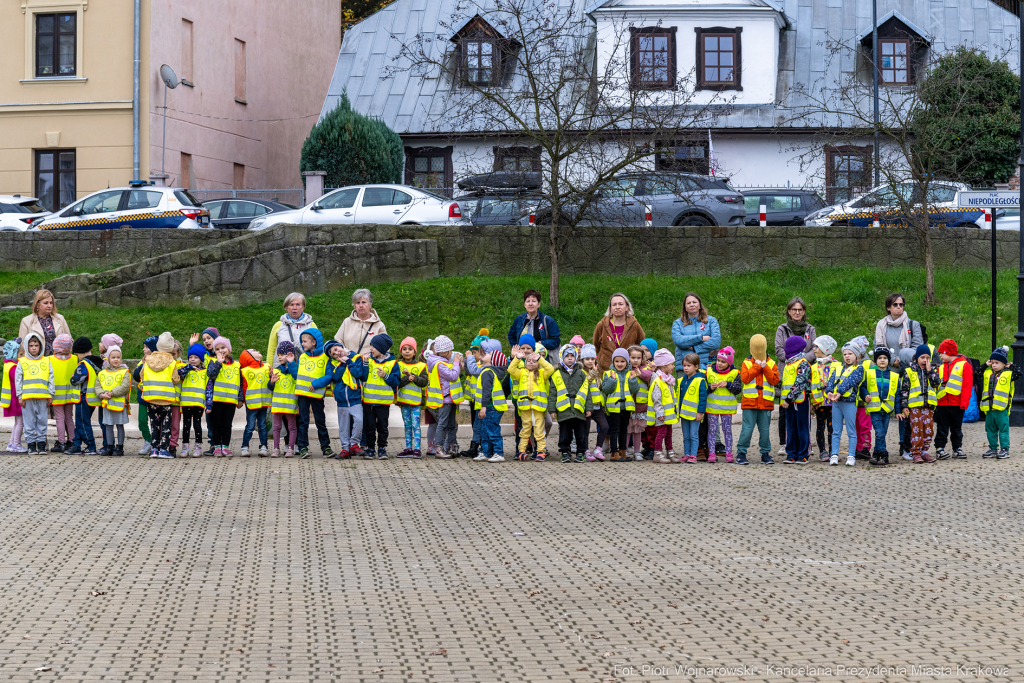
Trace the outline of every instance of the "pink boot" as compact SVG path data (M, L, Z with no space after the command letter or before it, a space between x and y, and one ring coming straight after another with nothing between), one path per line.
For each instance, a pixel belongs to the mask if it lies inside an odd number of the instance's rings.
M726 463L734 463L734 457L732 453L726 453L725 459L726 458Z
M713 451L709 451L708 457L707 460L708 463L713 463L717 462L717 458L715 453Z
M585 458L587 462L592 462L596 460L596 459L593 452L594 451L589 450L585 451Z
M600 447L596 447L593 452L593 458L599 461L604 461L605 459L602 448Z

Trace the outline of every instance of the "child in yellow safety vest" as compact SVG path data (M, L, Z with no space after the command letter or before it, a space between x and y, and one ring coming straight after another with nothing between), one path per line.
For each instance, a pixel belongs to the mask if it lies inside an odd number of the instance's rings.
M213 349L217 359L209 361L206 372L208 377L206 393L206 411L209 416L209 427L214 448L213 456L218 457L229 457L233 455L230 446L233 419L236 408L243 400L240 367L231 354L232 349L230 339L219 336L213 341Z
M731 346L727 346L717 352L716 362L707 366L705 373L708 384L708 392L706 412L708 423L708 440L717 442L719 427L722 433L722 442L725 447L727 464L734 462L732 421L739 405L739 397L743 386L739 370L734 367L734 351ZM712 463L717 461L715 452L711 448L706 462Z
M577 406L584 414L586 420L584 442L586 448L585 455L587 461L604 461L603 444L608 432L608 424L607 417L603 409L604 405L604 396L601 390L601 384L602 374L597 365L597 354L595 345L585 343L580 352L580 361L587 377L577 396ZM589 450L589 437L592 423L597 423L597 438L594 450Z
M71 378L78 363L77 359L71 354L73 342L71 335L65 333L56 336L52 344L53 354L49 360L54 373L55 390L52 405L57 431L56 440L50 452L60 453L70 449L74 438L74 407L81 399L80 392L71 385Z
M611 455L609 461L621 461L632 460L626 456L626 440L629 420L635 408L635 397L639 390L638 380L632 377L628 367L629 359L626 349L618 348L612 354L612 366L602 377L601 391L604 396L605 410L608 417Z
M340 448L337 459L347 459L357 455L362 451L359 443L363 434L363 421L362 384L353 377L351 367L355 360L350 351L337 341L332 340L325 343L324 350L330 359L327 373L324 378L313 381L312 385L317 389L329 380L331 387L331 393L336 403L338 421ZM366 457L373 457L368 452Z
M903 412L897 418L909 422L910 436L910 453L915 464L935 462L935 458L929 454L933 434L934 410L938 401L937 397L942 381L936 369L931 366L932 349L925 343L916 348L913 365L906 369L900 381L900 403Z
M396 400L401 412L404 428L406 448L396 456L400 458L421 458L421 408L424 402L425 389L428 383L428 379L425 362L416 360L417 342L411 335L400 342L400 357L398 363L400 379Z
M952 339L945 339L939 345L937 349L941 363L938 372L943 385L937 396L938 403L934 413L936 457L939 461L951 456L945 452L947 436L955 458L966 459L968 455L962 450L963 437L962 428L963 418L974 394L973 377L973 367L968 359L959 353L957 342Z
M857 404L861 388L864 383L865 370L861 362L856 338L848 342L842 347L843 369L831 378L827 386L828 399L832 401L834 431L829 465L838 465L840 444L844 425L848 436L848 452L846 466L855 466L855 455L859 442L859 432L857 426Z
M29 332L23 343L23 357L19 359L18 366L15 375L15 387L23 413L25 435L28 445L28 452L46 452L47 409L55 393L55 381L53 369L48 357L42 356L44 347L42 338L38 333Z
M577 399L586 379L586 373L577 359L578 352L575 346L568 344L561 347L558 353L559 363L549 378L548 395L548 411L559 426L558 446L562 463L585 463L585 419L583 411L578 408ZM574 457L570 451L574 438L578 446ZM637 453L641 452L639 432L637 438Z
M172 353L175 341L169 331L159 334L156 344L156 350L143 359L141 372L142 400L147 406L151 439L151 458L174 458L176 454L170 453L170 444L172 421L172 408L177 399L177 392L175 384L180 384L180 378L177 372L176 361Z
M766 336L756 333L749 340L750 355L740 364L740 380L742 384L742 424L737 446L736 463L740 465L750 464L746 455L750 446L755 426L758 431L758 446L762 464L772 464L770 428L775 399L781 378L777 362L768 357Z
M521 345L514 345L511 350L513 359L508 368L508 373L515 382L516 388L516 399L523 425L521 429L517 457L521 461L527 460L526 447L532 433L536 445L535 460L541 462L546 459L545 422L548 404L548 383L555 368L538 353L528 353Z
M91 340L85 336L76 338L71 349L76 358L77 366L71 378L71 385L78 391L80 400L75 406L75 435L70 449L64 452L71 454L96 455L97 453L92 424L92 415L101 403L95 392L95 381L97 373L102 369L103 360L99 357L91 354L93 347Z
M107 456L124 456L125 426L130 418L130 408L129 403L132 378L127 368L122 362L122 350L117 344L106 347L107 358L97 376L94 390L101 402L102 412L101 423L105 433L104 439L105 445L101 454Z
M356 359L349 369L354 379L363 383L362 396L363 418L363 429L366 445L365 457L370 458L376 454L377 459L387 459L388 455L386 450L389 433L388 425L390 409L396 398L396 390L400 383L401 376L397 360L391 350L393 343L391 337L386 334L378 334L370 339L370 360L364 363L361 356Z
M253 349L247 349L240 354L239 363L243 386L243 392L246 414L246 425L244 429L240 457L249 457L249 445L252 434L256 430L259 440L258 456L265 458L268 454L267 423L267 413L271 404L271 391L269 387L270 373L270 366L263 362L262 354Z
M806 348L806 339L795 335L786 339L784 346L786 358L784 366L781 370L782 379L780 389L780 419L786 419L786 464L804 464L808 462L810 446L810 407L812 399L813 370L805 356Z
M816 361L812 368L812 406L816 427L816 441L819 451L819 461L827 463L830 459L830 452L833 433L832 412L832 404L826 393L826 387L833 376L842 371L842 363L834 359L833 354L839 346L830 335L820 335L812 343L812 348Z
M316 426L318 441L325 459L332 458L334 454L331 448L330 435L326 425L325 410L325 399L326 391L332 380L329 370L330 358L325 351L322 333L316 327L305 330L300 334L301 354L298 360L298 372L295 389L298 405L298 432L297 445L299 457L304 459L310 457L309 446L309 424L311 414Z
M192 431L194 431L195 444L190 454L194 458L201 457L203 440L202 423L205 410L205 402L208 379L204 362L209 358L206 347L200 343L194 343L189 346L187 359L188 363L177 370L181 388L180 397L181 431L181 454L188 455Z
M647 426L647 412L649 392L649 385L653 372L645 358L645 348L640 345L633 345L627 348L630 364L630 376L637 380L637 393L635 397L635 407L628 422L625 447L627 460L643 461L643 435Z
M436 433L435 458L448 459L458 455L457 433L458 425L456 420L458 407L463 401L465 394L460 378L463 361L462 355L454 351L454 343L446 336L442 335L428 342L427 346L431 348L426 357L428 381L425 404L437 423Z
M1009 410L1012 402L1015 382L1020 378L1020 372L1012 363L1008 363L1008 346L1001 346L993 351L988 361L983 376L980 410L985 413L985 425L989 448L982 457L1004 459L1009 458Z
M674 355L666 349L658 349L653 356L653 362L656 368L651 377L648 407L645 416L646 422L656 428L652 444L654 451L653 462L665 464L681 461L674 452L672 440L673 426L679 419L676 407L676 380L673 374L675 363Z
M290 341L283 341L278 343L276 350L278 363L271 373L270 386L272 393L271 413L273 417L273 425L274 447L271 453L272 458L281 457L280 437L283 426L287 423L289 441L284 453L285 457L293 457L298 434L297 429L297 419L298 409L295 391L297 371L296 349Z
M476 389L478 410L477 414L481 434L480 453L475 459L479 461L486 460L490 462L505 462L500 422L503 413L512 407L512 403L506 396L502 384L506 374L505 368L507 360L500 348L500 343L496 340L488 340L496 343L498 348L488 354L481 354L477 359L477 365L480 369Z
M690 352L681 359L682 373L676 381L676 390L677 412L680 419L684 441L684 454L682 462L696 465L699 439L699 427L703 419L707 404L707 385L705 373L700 371L701 358L698 354Z
M866 409L872 424L875 445L868 464L877 467L889 465L886 439L891 417L900 413L898 385L899 374L888 366L894 350L884 347L875 348L873 356L875 362L865 371L865 384L867 388L867 404Z
M465 356L465 364L462 377L466 399L469 404L472 424L472 436L470 444L466 450L459 453L459 457L469 457L479 462L482 422L478 416L480 407L477 403L479 376L483 368L477 360L488 355L495 349L490 346L489 328L481 328L477 336L473 339ZM498 344L496 348L500 350L500 342L492 340Z
M16 453L24 453L28 450L21 442L24 426L22 410L15 387L15 376L18 366L18 359L21 346L21 340L10 340L5 343L3 348L4 362L2 380L0 387L0 404L3 408L4 417L14 417L14 424L6 451Z

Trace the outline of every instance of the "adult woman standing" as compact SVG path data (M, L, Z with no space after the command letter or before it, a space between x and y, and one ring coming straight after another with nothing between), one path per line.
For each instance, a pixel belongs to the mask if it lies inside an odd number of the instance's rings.
M816 338L815 328L807 322L807 308L805 303L798 295L791 299L787 305L786 313L787 321L777 328L775 339L775 345L777 360L780 368L784 368L786 361L786 340L794 336L802 337L805 341L805 357L813 366L816 362L816 358L812 349L812 345ZM781 456L786 454L786 420L779 418L778 427L780 448L778 452Z
M32 305L32 313L24 317L21 321L19 329L19 337L24 340L30 332L35 331L44 341L43 355L52 355L52 343L59 334L71 334L69 327L63 316L57 313L55 298L51 291L43 289L36 292Z
M273 367L277 368L278 364L276 349L280 343L287 341L293 344L297 350L301 348L300 336L303 331L317 327L309 314L305 313L306 299L304 295L295 291L285 297L283 307L285 312L271 330L267 353L264 360Z
M611 296L605 315L595 328L592 341L597 351L597 363L602 372L610 369L613 352L618 348L627 349L633 345L638 345L646 336L643 329L635 317L633 307L627 297L621 293L616 293Z
M918 346L924 344L923 330L919 322L910 319L905 309L905 297L899 291L888 296L884 305L889 314L877 322L874 337L874 348L886 347L897 351L892 360L893 367L910 367L913 363L913 357Z
M369 289L361 288L352 293L353 312L342 323L334 337L341 344L355 355L362 355L369 354L370 347L369 343L373 336L386 333L386 328L375 310L372 306L373 298Z
M524 292L524 307L526 312L520 315L513 321L508 334L510 348L518 344L522 334L529 334L549 351L549 358L551 352L556 352L560 346L560 331L556 321L540 311L540 304L541 296L538 291L531 289Z
M700 298L696 293L690 292L685 295L680 317L673 322L671 333L676 348L675 353L677 378L682 372L682 358L689 353L696 353L700 358L701 369L706 368L713 355L721 347L721 335L719 323L715 317L709 315ZM698 447L697 456L699 460L706 460L708 453L708 420L702 420L698 428ZM724 444L718 443L716 434L715 450L724 452Z

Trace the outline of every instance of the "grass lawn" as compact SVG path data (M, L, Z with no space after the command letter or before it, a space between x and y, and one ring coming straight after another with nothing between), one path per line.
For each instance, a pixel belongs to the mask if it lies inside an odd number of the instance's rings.
M924 306L924 272L920 269L839 268L827 270L794 270L692 278L585 275L562 277L559 310L541 309L558 320L564 344L577 332L589 341L596 324L605 311L610 294L621 291L629 297L647 334L672 351L670 330L687 292L696 290L721 325L724 345L732 345L740 358L748 355L751 334L765 334L772 349L775 329L784 319L785 304L796 294L808 303L808 319L820 334L833 335L840 344L861 333L872 339L875 324L884 314L884 299L895 290L906 295L909 315L925 324L932 344L952 336L967 355L987 360L990 351L990 273L983 270L947 270L936 273L937 304ZM522 291L534 287L547 296L548 278L545 274L510 277L467 276L420 282L374 285L374 304L396 343L409 334L422 343L429 337L446 334L463 350L483 326L507 346L507 332L513 318L522 312ZM125 339L125 357L140 357L143 338L167 330L186 342L189 333L212 325L231 338L237 354L242 348L266 349L270 329L282 312L280 301L213 312L186 308L62 309L75 335L89 335L96 343L101 333L116 332ZM351 310L350 292L311 296L307 309L329 340ZM1016 331L1017 272L1008 270L999 273L999 343L1010 344ZM35 287L53 273L0 273L0 290L13 291ZM0 312L0 336L15 336L23 311Z

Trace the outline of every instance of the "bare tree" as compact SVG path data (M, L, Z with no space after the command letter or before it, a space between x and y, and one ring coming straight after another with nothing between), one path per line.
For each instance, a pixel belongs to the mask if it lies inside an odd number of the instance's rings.
M937 206L952 201L948 182L964 182L963 171L941 148L939 138L920 125L937 92L974 89L978 83L966 84L965 79L986 78L983 72L954 69L934 70L943 55L927 50L927 59L914 56L924 52L911 40L910 54L882 56L879 76L878 121L875 125L871 51L856 44L830 38L823 43L827 53L824 76L811 83L794 85L789 100L803 103L786 109L783 125L799 124L818 130L812 145L790 147L798 156L802 171L835 177L838 164L847 164L844 187L828 187L830 201L841 201L872 186L873 170L878 170L880 189L852 203L858 212L876 213L882 225L906 226L912 231L921 250L926 274L926 303L935 303L933 238L948 239L953 233L941 229L974 224L972 215ZM945 115L967 114L973 104L966 98L946 105ZM988 134L981 128L965 134L979 137ZM850 170L851 164L862 174L858 181ZM838 216L832 225L844 224L844 216ZM969 147L973 140L965 138L961 144Z
M661 34L631 42L637 29L623 20L610 28L596 28L577 0L496 0L486 10L470 2L457 7L450 18L439 23L445 30L403 42L386 76L433 79L437 90L429 117L436 129L464 137L498 138L506 145L539 151L539 164L551 270L549 304L559 306L559 258L579 224L601 220L594 210L604 188L623 172L654 168L654 158L665 145L700 136L725 112L731 100L717 93L695 90L695 73L677 74L668 56L668 42ZM468 42L449 39L461 33Z

